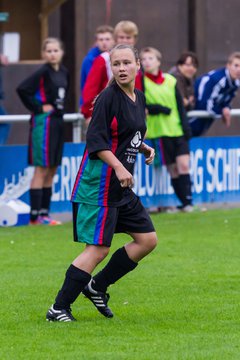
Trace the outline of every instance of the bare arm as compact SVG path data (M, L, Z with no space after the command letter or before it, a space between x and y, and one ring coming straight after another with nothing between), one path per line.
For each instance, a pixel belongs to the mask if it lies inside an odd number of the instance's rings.
M229 107L224 107L222 110L222 114L223 122L225 123L226 127L230 127L231 123L231 115Z
M109 150L102 150L97 153L98 157L103 161L113 168L119 181L121 186L124 187L133 187L134 183L134 180L132 175L131 174L122 164L113 153Z

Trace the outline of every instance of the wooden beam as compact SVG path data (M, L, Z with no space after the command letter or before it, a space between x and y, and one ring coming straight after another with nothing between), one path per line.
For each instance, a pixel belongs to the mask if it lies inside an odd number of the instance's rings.
M44 15L44 11L48 5L48 0L42 0L41 3L41 12L39 16L41 24L41 44L42 44L44 39L48 37L48 16Z
M48 2L48 0L42 0L41 3L41 12L39 16L41 24L41 43L43 43L44 39L45 39L49 36L48 19L49 15L53 12L65 2L68 0L57 0L53 1L50 5Z
M42 11L41 15L44 16L48 16L53 12L65 2L68 0L56 0L52 2L50 3L52 4L48 4L48 1L44 0L42 0Z

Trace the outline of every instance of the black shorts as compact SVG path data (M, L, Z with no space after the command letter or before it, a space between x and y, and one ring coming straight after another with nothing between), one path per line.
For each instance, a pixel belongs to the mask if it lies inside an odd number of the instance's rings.
M168 165L172 164L176 162L176 157L183 155L189 155L190 151L189 150L189 145L188 140L183 136L179 136L181 137L164 137L160 138L160 143L162 154L162 158L163 164Z
M61 164L63 150L64 140L64 127L63 120L62 116L57 115L53 114L44 113L32 116L30 124L29 146L28 151L28 161L30 165L45 167L50 167L57 166Z
M74 241L80 242L93 245L97 245L110 246L114 233L144 233L155 232L155 230L150 217L146 210L143 206L139 198L135 195L133 199L128 203L119 207L104 207L80 203L73 203L73 221Z

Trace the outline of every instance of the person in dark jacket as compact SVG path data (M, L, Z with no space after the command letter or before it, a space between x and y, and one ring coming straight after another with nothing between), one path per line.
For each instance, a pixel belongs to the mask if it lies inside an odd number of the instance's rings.
M195 76L199 65L197 55L190 51L184 51L180 56L175 66L169 70L169 73L173 75L177 80L177 85L181 95L183 99L184 106L187 111L193 110L195 106L194 83Z

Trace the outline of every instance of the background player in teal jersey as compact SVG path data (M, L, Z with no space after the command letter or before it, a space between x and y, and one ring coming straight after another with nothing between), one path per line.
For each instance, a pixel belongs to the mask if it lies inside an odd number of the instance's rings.
M57 170L57 166L61 164L62 155L64 140L64 131L63 117L65 105L66 94L68 90L69 82L68 70L60 64L64 53L61 41L55 38L47 38L44 42L42 48L42 53L43 59L47 62L43 66L18 86L17 91L23 103L32 113L30 125L28 160L30 165L35 165L35 172L31 183L30 196L31 211L30 220L30 224L39 224L56 225L61 224L57 221L49 218L49 210L52 191L53 178Z
M86 147L72 193L75 241L86 243L84 251L73 261L67 271L64 283L46 317L50 321L75 321L71 313L70 306L76 299L81 292L92 302L100 313L109 319L113 314L107 305L109 296L106 292L109 285L114 283L129 272L135 269L139 261L154 249L157 243L157 237L151 219L139 199L132 190L134 165L138 152L142 152L146 158L146 164L152 163L155 150L143 143L146 130L145 119L145 101L143 93L138 90L134 89L136 75L140 67L137 52L131 45L117 45L111 52L110 59L114 79L108 87L100 93L94 105L93 115L88 129ZM92 278L91 274L97 265L107 256L113 235L117 232L127 233L132 237L132 241L116 251L103 269Z

